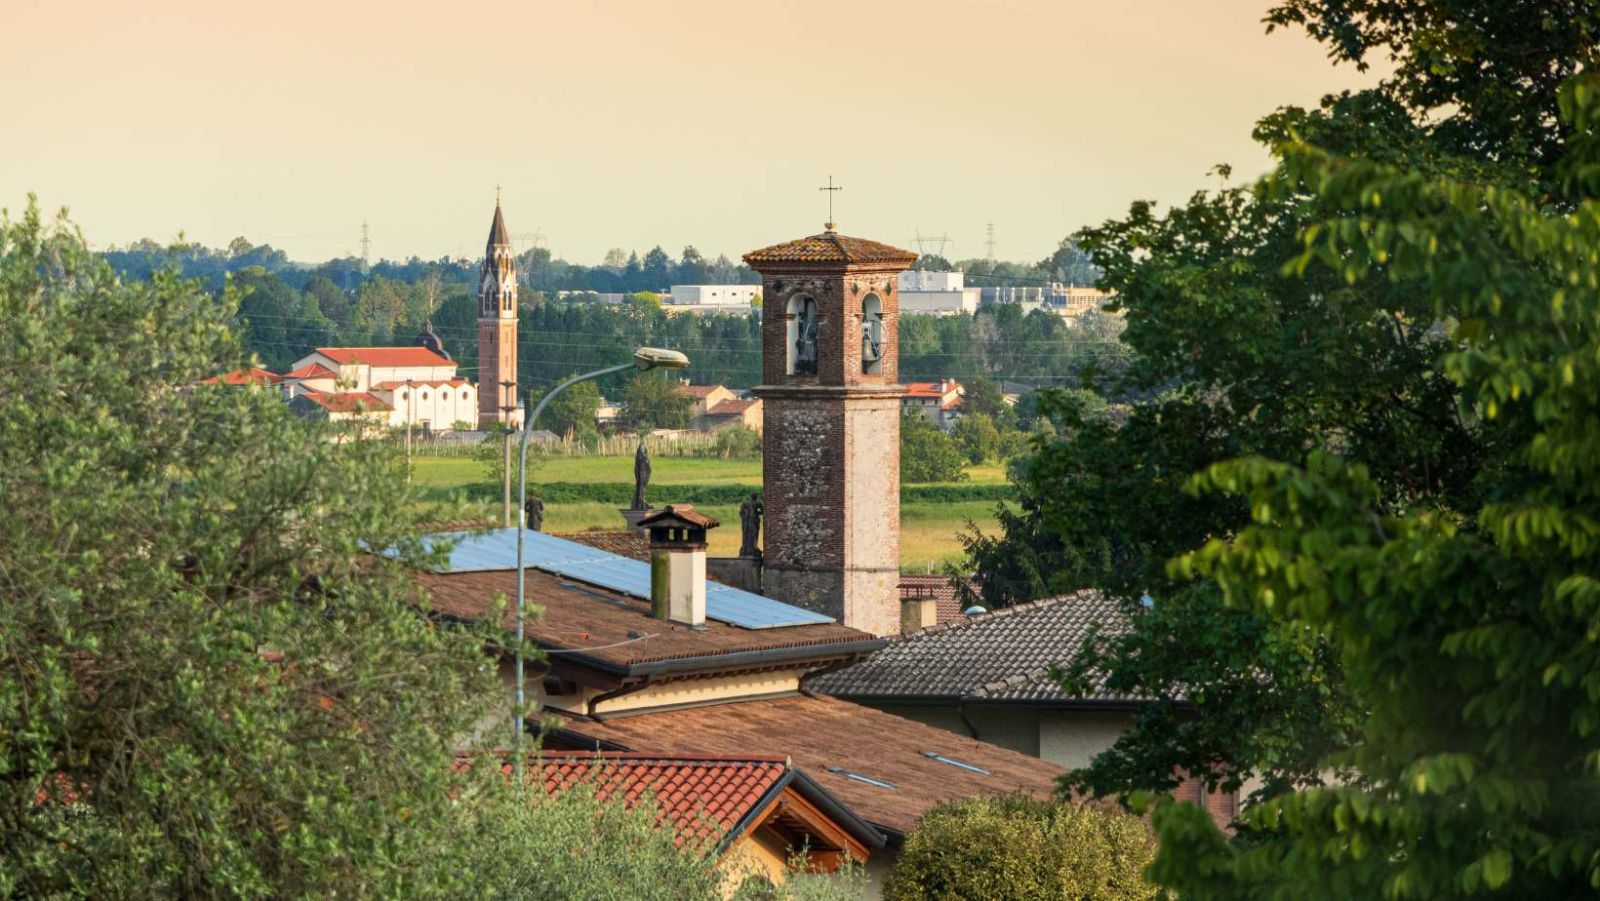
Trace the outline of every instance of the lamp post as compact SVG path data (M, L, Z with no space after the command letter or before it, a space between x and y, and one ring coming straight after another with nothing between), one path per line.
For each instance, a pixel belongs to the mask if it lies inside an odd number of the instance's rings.
M415 393L414 380L409 378L404 381L407 387L406 396L407 402L405 444L407 469L406 474L406 480L409 485L412 479L412 422L414 418L415 406Z
M686 368L690 363L682 352L660 348L641 347L635 351L631 362L571 377L555 386L538 403L522 425L518 466L519 494L517 516L517 588L515 614L515 694L513 713L513 777L519 794L523 789L523 769L525 762L521 753L524 728L525 684L524 650L525 596L524 538L526 533L527 497L526 462L529 434L545 406L559 393L574 384L631 369L642 371L660 368Z

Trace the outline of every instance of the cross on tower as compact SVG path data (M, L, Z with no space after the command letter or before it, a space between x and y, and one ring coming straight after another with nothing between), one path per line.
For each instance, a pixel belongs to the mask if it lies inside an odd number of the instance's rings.
M833 185L833 179L830 173L828 177L828 185L824 187L820 187L818 190L828 192L828 209L829 207L828 219L826 223L826 230L831 232L835 230L836 226L833 213L833 206L834 192L843 190L842 186L837 186Z
M498 182L495 187L496 193L496 201L497 207L500 203L501 195L501 186Z

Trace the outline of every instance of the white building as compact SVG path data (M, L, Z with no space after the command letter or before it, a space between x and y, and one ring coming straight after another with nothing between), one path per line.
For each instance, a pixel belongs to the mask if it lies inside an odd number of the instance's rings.
M902 413L917 413L942 430L947 431L953 428L960 415L960 408L966 390L954 379L942 379L937 382L913 382L905 384L906 392L901 398Z
M664 305L717 306L743 307L748 309L756 297L760 296L761 286L757 284L724 284L720 285L672 285L667 295L662 298Z
M478 420L478 386L457 375L457 363L427 346L406 347L355 347L319 348L296 361L292 369L284 375L280 386L289 402L303 411L341 421L363 420L377 427L403 427L408 424L424 432L451 430L458 422L475 426Z
M980 300L980 289L965 287L963 273L920 270L906 270L899 274L899 309L902 314L953 315L961 313L976 313Z

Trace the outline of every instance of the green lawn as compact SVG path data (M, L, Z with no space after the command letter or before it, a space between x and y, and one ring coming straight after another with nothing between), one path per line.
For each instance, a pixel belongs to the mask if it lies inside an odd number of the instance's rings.
M969 518L985 531L994 531L993 504L984 500L948 503L914 502L902 505L901 566L908 571L922 571L960 560L964 555L956 534L966 530ZM449 518L498 518L501 509L498 501L463 498L466 487L485 479L485 466L472 458L415 457L412 481L426 489L425 496L433 502L453 502ZM677 484L712 485L739 484L760 487L761 461L681 458L652 459L652 489ZM541 460L530 471L530 483L632 483L632 456L608 457L555 457ZM586 502L547 504L545 525L546 531L567 532L620 528L622 521L615 505ZM731 556L738 551L739 536L737 507L714 505L703 509L724 524L710 533L710 554ZM1005 480L1003 463L968 468L970 482L977 484L1002 484ZM665 492L654 490L652 499L663 499Z

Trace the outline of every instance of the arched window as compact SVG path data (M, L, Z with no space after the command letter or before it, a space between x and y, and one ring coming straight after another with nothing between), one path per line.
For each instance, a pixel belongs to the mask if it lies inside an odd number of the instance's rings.
M863 374L881 374L885 338L881 299L875 294L869 293L862 299L861 326L861 362Z
M788 300L786 321L787 373L793 375L815 375L817 371L817 357L819 324L816 301L808 295L796 294Z
M425 402L428 400L428 392L424 390L421 394L421 400Z

